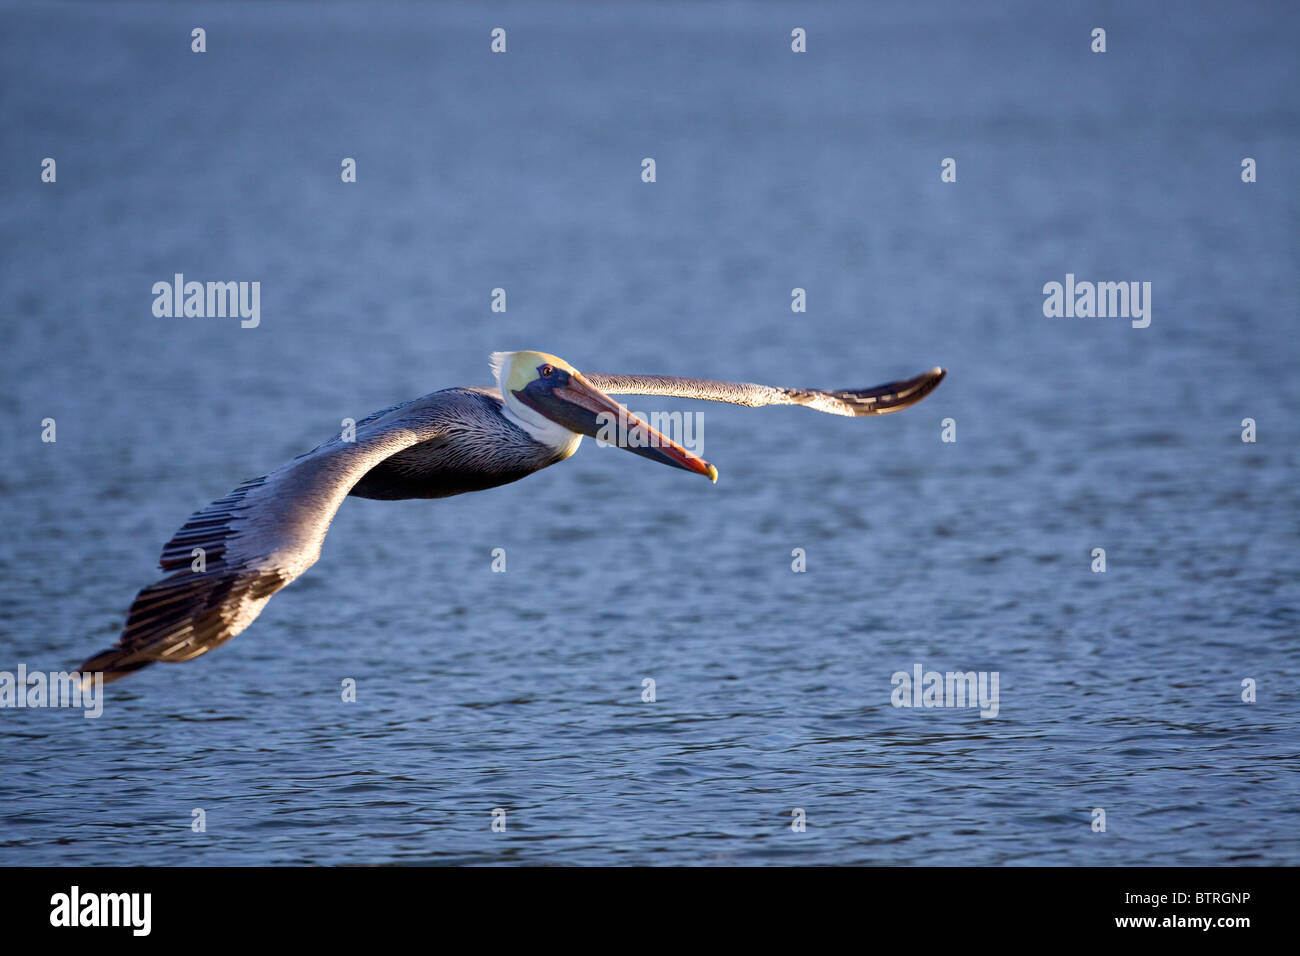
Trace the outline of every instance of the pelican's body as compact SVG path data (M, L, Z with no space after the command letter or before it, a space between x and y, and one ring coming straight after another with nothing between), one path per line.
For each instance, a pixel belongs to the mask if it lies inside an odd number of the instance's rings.
M446 497L494 487L521 479L572 454L579 445L557 447L539 440L505 417L503 401L497 389L464 387L439 391L386 411L432 424L439 434L393 454L367 471L349 492L351 496L387 500ZM358 424L359 431L375 416Z
M717 469L630 415L606 394L672 395L743 405L800 404L831 413L851 416L888 413L915 404L936 387L946 372L938 368L909 380L865 390L825 391L653 376L584 376L559 358L538 351L493 354L496 388L452 387L378 412L356 423L355 436L339 435L263 477L251 480L193 515L163 548L159 566L170 574L137 594L118 644L92 657L79 668L85 680L100 671L108 682L156 661L189 661L237 635L254 620L270 597L316 562L326 532L342 500L349 495L375 499L437 498L486 489L518 480L574 454L584 435L593 437L615 415L650 440L626 445L628 451L717 480Z

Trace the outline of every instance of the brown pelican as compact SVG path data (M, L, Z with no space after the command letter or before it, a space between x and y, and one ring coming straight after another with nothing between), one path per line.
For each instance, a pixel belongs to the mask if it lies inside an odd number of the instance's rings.
M439 498L510 483L573 455L584 436L610 436L609 426L622 416L627 451L717 480L716 468L625 411L609 394L657 395L692 398L754 407L795 404L842 416L884 415L916 404L938 386L946 372L938 367L905 381L859 390L799 389L661 376L584 375L558 357L534 350L492 354L496 388L454 387L376 412L356 424L355 435L339 435L263 477L250 480L191 516L163 547L159 566L170 574L137 594L118 643L80 665L85 680L98 671L107 682L154 663L193 660L241 633L257 616L270 598L317 561L324 536L339 506L347 495L376 499Z

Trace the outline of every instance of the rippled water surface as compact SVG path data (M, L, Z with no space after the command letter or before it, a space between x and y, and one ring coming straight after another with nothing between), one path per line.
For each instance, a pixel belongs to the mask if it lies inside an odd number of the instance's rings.
M892 417L849 421L794 408L704 407L704 454L720 468L718 485L588 442L575 458L514 485L443 501L347 501L314 569L276 597L246 634L191 665L156 666L110 687L102 719L63 710L0 710L0 863L1300 863L1297 808L1300 525L1297 321L1300 317L1296 17L1281 7L1181 4L1175 20L1119 3L1086 16L1030 4L898 3L856 6L643 4L534 6L57 4L5 8L0 41L0 442L0 668L67 669L115 639L135 590L155 580L158 549L191 511L325 439L348 418L452 384L487 384L490 350L538 347L592 371L694 375L794 385L871 385L942 363L951 376L926 403ZM262 282L261 323L152 317L152 283L185 276ZM999 672L1000 713L891 707L891 674L914 667ZM1152 322L1044 318L1042 285L1065 278L1152 282ZM1087 50L1094 19L1108 26L1110 53ZM630 398L633 409L692 409L689 402ZM508 54L488 53L489 29L508 27ZM808 54L789 52L794 25L808 29ZM357 158L358 183L338 181L343 156ZM189 52L193 26L207 28L208 53ZM958 182L940 183L941 158L957 158ZM1241 157L1256 158L1259 182L1240 182ZM57 159L57 184L38 181L44 156ZM492 288L507 289L508 312L489 311ZM790 312L793 287L807 289L808 312ZM656 158L657 183L640 182L642 158ZM57 420L57 443L40 442L42 419ZM358 681L357 703L339 701L344 678ZM491 573L492 549L506 549L508 572ZM507 833L489 829L496 807L508 810Z

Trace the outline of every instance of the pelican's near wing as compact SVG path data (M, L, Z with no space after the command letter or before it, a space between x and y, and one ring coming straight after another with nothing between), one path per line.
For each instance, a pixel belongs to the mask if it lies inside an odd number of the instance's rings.
M375 465L396 452L436 436L440 427L411 414L409 408L397 407L362 421L352 442L338 436L267 475L243 483L231 493L193 514L165 545L159 562L162 569L173 573L140 591L130 609L123 633L116 645L88 659L79 669L84 675L102 671L106 682L157 661L185 661L197 657L239 634L255 619L271 596L316 563L326 531L349 489Z
M892 413L918 403L938 386L946 374L946 370L937 367L912 378L864 389L803 389L652 375L604 375L583 373L583 377L599 390L611 395L658 395L698 399L754 407L773 405L804 405L823 412L851 417Z

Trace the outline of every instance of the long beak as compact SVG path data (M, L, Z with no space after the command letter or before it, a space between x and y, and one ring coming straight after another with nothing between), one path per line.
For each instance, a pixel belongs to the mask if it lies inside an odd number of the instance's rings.
M626 408L598 389L577 372L567 374L567 382L550 387L536 380L523 390L516 390L512 393L526 404L570 430L605 441L652 460L703 475L716 482L717 470L713 465L693 454L631 413Z

